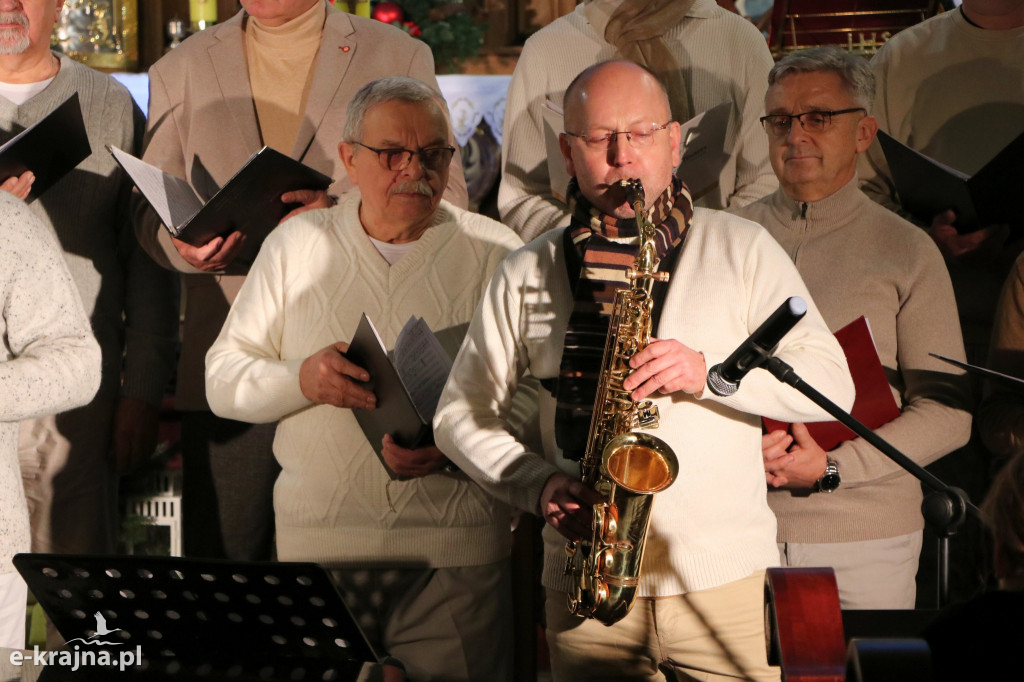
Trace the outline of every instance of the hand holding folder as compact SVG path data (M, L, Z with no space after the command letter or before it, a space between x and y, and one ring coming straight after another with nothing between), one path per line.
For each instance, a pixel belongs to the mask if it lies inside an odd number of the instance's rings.
M263 241L289 211L291 207L283 202L282 195L297 190L326 190L331 184L330 178L268 147L264 147L253 155L231 179L208 201L204 201L185 180L171 175L117 148L108 147L109 151L126 172L155 211L172 237L196 247L199 254L220 256L225 266L231 255L241 271L245 273L254 260Z
M856 391L855 402L851 411L852 416L874 430L902 414L894 398L882 365L877 353L866 318L862 316L834 333L845 354ZM837 421L806 423L809 434L826 453L841 443L856 437L852 431ZM781 430L791 433L793 425L763 417L763 425L766 432Z
M397 338L394 350L389 354L371 320L364 313L346 354L350 360L368 371L370 377L363 385L376 396L376 409L354 409L354 415L369 443L390 477L395 480L404 480L386 461L383 451L385 436L400 448L413 450L433 445L432 421L443 388L451 369L452 361L435 335L421 318L410 318Z
M73 170L92 153L84 123L77 93L73 93L50 113L0 146L0 183L16 177L20 178L30 170L34 178L26 192L15 192L15 186L5 188L30 203Z

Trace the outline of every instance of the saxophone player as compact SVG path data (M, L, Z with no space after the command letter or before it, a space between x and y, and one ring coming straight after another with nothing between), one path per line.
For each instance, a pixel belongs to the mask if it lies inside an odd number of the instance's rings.
M681 678L778 680L779 670L767 666L762 611L764 569L778 564L775 520L768 506L760 449L760 413L805 421L828 418L801 395L763 372L752 372L732 398L716 398L706 388L707 368L722 360L786 298L795 294L809 300L809 312L776 351L810 383L841 405L852 405L853 389L842 351L825 325L790 260L765 231L755 224L715 210L693 208L687 190L672 175L680 157L680 128L672 119L664 88L647 70L629 62L613 61L585 69L566 90L561 148L571 180L567 193L573 219L567 230L551 230L507 258L496 270L469 329L435 417L435 438L442 451L493 496L546 519L543 580L554 679L663 679L663 672ZM625 271L635 260L637 222L620 182L633 177L642 183L662 269L671 272L668 282L655 289L654 333L650 344L629 361L633 370L623 385L633 400L650 399L661 413L657 436L669 444L679 460L678 479L654 500L637 602L625 618L610 626L573 616L566 607L565 542L591 536L591 506L602 498L579 481L579 466L608 330L607 313L613 291L627 285ZM514 438L508 424L513 394L525 375L540 380L539 410L542 447L535 449Z

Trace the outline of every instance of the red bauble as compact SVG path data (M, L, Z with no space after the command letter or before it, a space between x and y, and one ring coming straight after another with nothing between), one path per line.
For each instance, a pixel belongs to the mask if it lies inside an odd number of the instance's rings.
M419 37L422 35L422 31L418 25L411 21L406 21L401 24L411 37Z
M389 24L402 21L404 16L402 9L399 5L394 2L379 2L373 9L371 13L372 18L385 23Z

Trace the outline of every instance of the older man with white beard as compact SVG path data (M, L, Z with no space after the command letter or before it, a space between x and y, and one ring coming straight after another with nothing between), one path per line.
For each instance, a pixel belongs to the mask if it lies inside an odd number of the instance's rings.
M177 287L172 275L161 270L137 245L127 209L130 183L104 148L108 144L132 151L141 141L143 118L128 92L113 79L49 50L50 35L64 0L0 0L0 142L4 142L50 113L73 93L77 93L93 154L39 196L26 208L56 235L103 354L102 384L94 400L82 409L22 422L19 446L22 473L32 519L32 547L34 551L68 553L100 553L113 551L116 528L115 469L124 470L154 451L159 406L173 366L177 332ZM20 177L0 178L0 187L23 199L29 195L34 178L31 169Z
M273 452L282 469L274 489L277 553L281 560L318 562L331 568L348 602L373 645L405 663L410 679L507 680L511 674L509 606L509 511L460 472L452 471L445 456L434 446L406 450L385 435L382 457L404 480L391 480L356 421L353 409L374 409L378 398L360 384L370 377L344 355L363 313L371 319L389 348L410 316L422 317L434 332L455 331L469 322L493 269L522 242L508 228L442 200L453 151L440 95L415 78L389 77L367 84L351 100L339 156L360 193L327 210L306 212L282 224L268 237L238 294L220 334L207 355L206 390L211 409L221 417L257 423L279 421Z

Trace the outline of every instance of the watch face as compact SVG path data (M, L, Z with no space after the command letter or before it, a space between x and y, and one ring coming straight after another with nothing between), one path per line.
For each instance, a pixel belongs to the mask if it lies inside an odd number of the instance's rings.
M833 492L839 487L841 478L837 472L827 472L822 478L819 485L821 491L826 492Z

